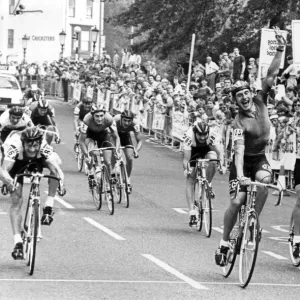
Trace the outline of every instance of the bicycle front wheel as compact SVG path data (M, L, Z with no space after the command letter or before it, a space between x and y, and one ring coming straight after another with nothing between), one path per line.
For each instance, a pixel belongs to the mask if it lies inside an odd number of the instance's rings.
M194 189L195 193L195 197L194 204L196 211L197 226L196 227L199 232L201 232L202 228L203 220L203 211L201 197L201 186L198 180L197 182L196 180Z
M294 224L292 224L291 233L290 232L289 243L289 251L291 260L293 264L293 266L297 267L300 266L300 258L299 256L297 257L294 256Z
M112 187L110 183L110 179L108 175L108 172L106 166L103 166L102 169L101 183L100 192L100 197L101 201L104 200L106 201L108 209L110 215L113 215L114 213L114 201L113 196Z
M206 237L210 237L211 236L212 226L212 216L211 197L209 191L210 187L209 187L207 182L205 182L202 186L202 199L203 215L203 219L206 235Z
M129 206L129 197L128 182L128 178L124 163L123 162L120 166L120 179L122 184L121 185L121 196L125 201L125 207L128 208Z
M30 231L32 235L29 247L29 274L33 276L35 266L36 254L36 249L38 237L39 223L39 204L38 199L33 200L32 220L30 225L31 227Z
M92 198L97 210L100 210L102 206L101 190L102 176L98 176L97 172L95 175L96 184L97 185L92 188L94 189L91 189ZM101 174L100 172L99 174Z
M259 221L257 213L253 210L247 217L243 231L243 236L241 244L240 252L239 269L239 274L240 286L244 288L248 285L251 279L255 266L260 238L260 228Z

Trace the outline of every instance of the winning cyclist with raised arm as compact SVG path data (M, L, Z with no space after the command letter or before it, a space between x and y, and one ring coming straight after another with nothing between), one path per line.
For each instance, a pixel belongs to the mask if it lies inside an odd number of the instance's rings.
M23 178L17 179L19 184L15 190L12 190L14 177L19 173L23 173L27 166L30 165L34 165L41 173L44 166L50 170L50 174L59 178L63 181L64 177L63 173L59 165L60 160L57 154L53 152L53 148L43 139L43 134L38 127L31 127L13 135L5 141L4 154L4 158L2 166L0 170L0 178L7 186L10 191L12 204L11 205L10 214L15 246L12 255L14 259L23 259L23 245L21 235L21 223L22 221L21 210L23 199L22 200ZM42 225L50 225L53 220L53 212L54 198L57 190L58 184L55 180L50 179L47 199L43 211L43 215L41 221ZM29 166L27 171L31 171L30 166Z
M116 124L121 146L125 147L126 146L133 146L133 145L130 133L133 132L137 143L135 154L134 149L126 148L124 150L125 155L126 159L126 169L128 177L128 185L131 191L132 187L130 182L130 178L133 166L133 155L136 159L139 155L139 151L141 150L143 142L141 134L137 122L134 118L134 114L131 111L125 110L120 114L119 114L114 117Z
M222 153L221 144L217 141L219 141L221 137L215 136L215 133L210 132L208 123L204 121L196 121L187 131L183 138L183 164L184 174L186 178L186 197L189 209L189 214L190 220L189 225L191 226L196 225L196 212L193 208L194 201L195 197L194 192L194 186L196 178L196 165L195 161L197 158L218 159L220 160L220 166L224 165L223 164L223 157ZM212 190L211 183L216 171L216 162L210 162L207 171L207 178L210 187L209 191L212 198L216 197L215 196ZM188 171L187 166L189 162L192 169ZM225 170L222 169L222 172L225 173Z
M94 104L91 109L91 112L87 114L84 118L83 122L85 126L81 126L81 133L79 138L79 142L86 158L90 157L87 152L95 148L95 141L98 148L105 147L111 147L116 146L117 153L119 153L120 147L120 141L117 130L115 121L112 116L108 113L103 105L97 104L99 105ZM107 167L108 172L110 177L114 167L112 157L112 151L104 151L104 161ZM95 186L95 181L94 176L92 170L92 165L89 160L87 160L88 170L88 178L89 188L91 189Z
M283 51L284 51L285 41L277 28L275 30L278 45L276 54L269 68L267 75L262 84L262 90L258 92L257 96L253 97L248 83L243 81L237 81L232 88L232 94L239 108L239 112L234 121L233 126L233 130L234 156L229 178L229 191L231 196L230 205L226 211L224 217L224 225L223 238L221 239L220 246L215 254L215 258L216 264L222 266L226 265L226 255L229 248L229 236L235 224L239 210L246 198L246 187L254 180L267 184L271 182L271 177L272 171L265 155L265 146L268 144L270 132L270 121L268 115L267 102L268 94L271 89L274 79L278 73ZM268 188L257 187L257 193L255 209L259 215L262 210L268 195ZM234 198L235 190L238 182L240 182L241 188L236 198Z

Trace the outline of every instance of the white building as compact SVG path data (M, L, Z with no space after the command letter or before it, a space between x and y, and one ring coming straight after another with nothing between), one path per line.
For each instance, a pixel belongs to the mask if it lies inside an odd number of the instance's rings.
M26 58L26 62L38 62L58 60L60 56L61 48L59 34L63 29L66 33L66 40L65 44L64 57L75 57L76 40L72 38L75 26L80 26L82 31L79 35L79 56L88 59L93 51L93 44L91 40L91 30L95 25L99 30L100 20L100 0L20 0L0 0L0 51L2 55L0 58L0 63L5 63L8 61L16 61L20 62L23 60L22 37L26 34L29 38L27 45ZM24 14L16 15L12 14L18 4L25 5ZM32 10L42 10L42 13L37 12L33 13L25 12ZM96 46L96 53L99 53L99 37Z

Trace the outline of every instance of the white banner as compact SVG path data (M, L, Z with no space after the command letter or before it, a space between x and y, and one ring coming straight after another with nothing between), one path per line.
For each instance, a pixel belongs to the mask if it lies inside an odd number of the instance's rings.
M92 87L88 87L87 89L86 96L91 99L93 99L93 95L94 89Z
M73 99L79 102L80 101L81 91L81 85L80 83L76 83L74 84L73 93Z
M300 20L293 20L292 23L292 37L293 55L293 63L298 64L300 64L300 38L299 40L300 32Z
M142 112L139 116L140 120L139 122L142 127L146 129L148 128L147 123L148 113L145 109L143 112L143 114Z
M275 33L273 29L269 29L263 28L261 31L260 55L259 58L259 73L261 78L265 78L267 74L267 71L277 51L277 41L275 35ZM281 70L284 66L286 47L285 48L283 52L280 66ZM280 32L285 39L287 39L287 31L285 31L281 30Z
M185 133L188 129L189 128L188 123L186 120L184 113L183 113L179 111L174 111L173 114L172 134L172 136L182 141L183 137Z
M155 105L154 108L153 121L152 125L152 129L161 130L165 129L164 128L165 116L166 115L161 113L161 109L159 108Z

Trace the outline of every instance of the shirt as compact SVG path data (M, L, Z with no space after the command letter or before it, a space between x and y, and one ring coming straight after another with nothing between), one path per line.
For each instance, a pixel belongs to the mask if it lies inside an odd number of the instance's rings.
M122 125L121 116L121 114L119 114L114 117L114 121L115 121L118 133L125 133L134 132L136 134L140 132L139 127L137 123L137 120L133 119L131 125L130 125L126 128Z
M212 61L208 64L207 62L205 65L206 75L209 75L214 73L219 70L219 66L215 63Z
M83 121L86 126L83 126L82 129L83 132L86 132L87 129L91 130L93 132L100 133L108 131L108 130L110 127L115 131L117 130L115 122L113 118L110 114L106 112L102 123L100 124L96 124L94 120L93 115L90 113L89 113L85 116Z
M33 124L30 118L25 112L17 124L13 125L10 120L9 115L9 109L7 109L0 117L0 131L4 131L21 130L25 129L27 127L32 127L33 125Z

